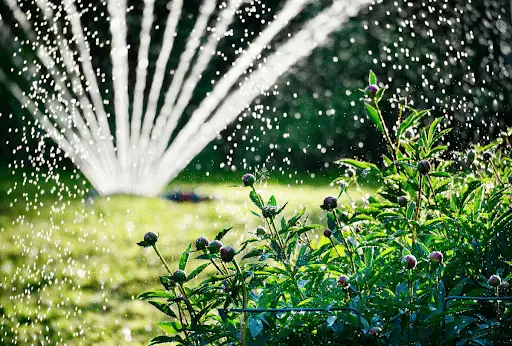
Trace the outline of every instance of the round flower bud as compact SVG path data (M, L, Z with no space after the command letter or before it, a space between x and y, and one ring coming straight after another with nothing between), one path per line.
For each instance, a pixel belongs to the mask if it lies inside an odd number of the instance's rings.
M261 237L265 235L266 233L266 232L265 228L260 226L256 228L256 235Z
M426 175L430 172L431 166L428 160L423 160L419 162L417 168L420 174L422 175Z
M443 254L441 252L437 251L434 251L430 253L429 256L430 261L435 262L443 263Z
M344 287L348 287L349 285L349 277L345 275L341 275L338 279L337 281L338 285Z
M400 207L406 207L408 203L408 200L406 196L402 196L398 197L398 203Z
M236 251L233 247L229 246L223 246L220 250L220 256L223 262L231 262L233 259L236 253Z
M202 236L201 236L196 239L195 244L197 250L204 250L208 246L210 242L206 237Z
M325 210L332 210L336 208L337 206L337 200L336 198L332 196L325 197L323 203L321 207Z
M373 327L369 329L368 332L369 335L377 335L380 330L381 329L377 327Z
M242 178L242 183L243 181L244 186L248 187L252 187L256 181L256 177L253 174L247 173L248 174L244 174Z
M214 240L210 242L208 248L211 253L218 253L222 247L224 245L218 240Z
M493 287L497 287L501 285L501 280L500 276L496 275L491 275L488 280L488 284Z
M152 232L147 232L144 236L144 240L149 246L153 246L157 241L158 239L158 235Z
M356 227L355 230L356 234L360 234L361 232L361 231L360 227Z
M407 255L403 257L402 262L407 269L413 269L415 268L417 264L417 260L415 256L413 255Z
M374 97L378 91L379 89L379 87L377 85L371 84L365 88L365 94L370 97Z
M328 229L325 229L323 233L324 236L328 238L330 238L332 235L332 230Z
M186 271L180 270L179 269L174 272L173 277L174 281L178 283L182 283L186 281L186 278L187 276L185 272Z
M262 216L266 218L270 218L276 216L278 210L276 206L267 205L262 208Z

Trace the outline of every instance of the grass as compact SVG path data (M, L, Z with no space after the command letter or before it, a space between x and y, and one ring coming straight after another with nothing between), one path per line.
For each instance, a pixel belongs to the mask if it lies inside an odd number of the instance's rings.
M159 247L174 269L176 260L189 243L201 234L211 238L224 227L234 227L224 242L235 244L242 240L260 223L249 211L254 209L248 197L249 189L230 186L238 183L232 175L227 180L213 179L213 183L202 179L199 185L190 181L188 176L174 182L168 189L173 190L194 191L216 197L214 201L199 204L173 203L157 198L140 198L129 196L117 196L96 199L93 204L83 203L81 179L73 179L69 175L61 176L59 182L41 175L11 176L5 173L1 176L0 193L4 197L0 202L0 344L75 344L94 345L145 344L159 333L154 323L166 318L160 312L135 298L142 290L160 288L158 276L165 272L154 252L135 245L147 231L160 232ZM279 202L290 202L285 212L288 216L305 205L312 213L313 222L321 222L322 214L318 206L326 195L336 194L336 190L325 183L321 185L296 185L293 178L288 181L281 179L279 184L262 185L257 188L268 198L272 192ZM356 198L359 192L350 192L351 197Z

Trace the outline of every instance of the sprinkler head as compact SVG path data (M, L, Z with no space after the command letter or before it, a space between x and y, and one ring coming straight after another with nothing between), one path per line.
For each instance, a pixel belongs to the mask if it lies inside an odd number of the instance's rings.
M443 261L443 254L441 252L437 251L434 251L429 254L429 258L431 262L435 262L442 263Z
M332 230L328 229L325 229L323 233L323 234L326 238L330 238L332 235Z
M232 261L236 253L236 250L231 246L223 246L220 250L220 256L222 260L222 261L228 263Z
M371 84L365 88L365 94L369 97L373 98L377 93L379 89L379 87L377 85Z
M426 175L430 172L431 166L428 160L423 160L418 163L417 168L420 174L422 175Z
M206 237L202 236L201 236L196 239L195 244L197 250L205 250L207 246L208 246L210 242Z
M348 287L349 285L349 281L350 281L349 277L345 275L341 275L337 280L338 286L344 287Z
M144 240L147 244L148 246L152 246L156 243L158 239L158 235L155 233L151 232L147 232L144 236Z
M488 280L488 284L493 287L497 287L501 285L501 280L500 276L496 275L491 275Z
M242 178L242 181L245 187L252 187L256 181L256 177L252 174L248 173L246 174L244 174Z
M408 269L410 270L415 268L417 264L417 260L415 256L413 255L405 255L402 260L402 264Z
M332 210L336 208L337 206L337 200L336 198L332 196L327 196L329 197L325 197L322 205L321 206L322 209L327 210Z
M223 246L222 242L221 242L218 240L214 240L210 242L208 248L211 253L218 253Z
M187 276L185 272L186 271L180 270L179 269L174 272L173 277L174 281L181 284L182 282L183 284L186 280Z
M398 197L398 203L400 207L406 207L408 203L408 200L406 196L402 196Z

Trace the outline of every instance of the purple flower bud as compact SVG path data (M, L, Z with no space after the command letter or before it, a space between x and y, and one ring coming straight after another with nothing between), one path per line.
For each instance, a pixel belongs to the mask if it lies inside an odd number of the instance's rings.
M210 242L206 237L202 236L201 236L196 239L195 244L197 250L204 250L208 246Z
M415 256L413 255L407 255L403 257L402 262L407 269L413 269L415 268L417 264L417 260Z
M443 263L443 254L441 252L437 251L434 251L430 253L429 256L430 261L435 262Z
M208 247L210 252L213 253L218 253L222 247L224 245L218 240L214 240L210 242Z
M431 166L428 160L423 160L419 162L417 168L420 174L422 175L426 175L430 172Z
M336 208L337 206L337 200L336 198L332 196L329 196L325 198L321 207L322 209L327 210L332 210Z
M488 280L488 284L493 287L497 287L501 285L501 280L500 276L496 275L491 275Z
M355 230L356 234L360 234L361 232L361 231L360 227L356 227Z
M233 247L229 246L223 246L220 250L220 256L223 262L231 262L233 259L236 253L236 251Z
M399 197L398 198L398 202L399 206L404 207L406 207L408 203L408 200L406 196L401 196Z
M365 88L365 94L370 97L374 97L378 91L379 89L379 87L377 85L371 84Z
M147 232L144 236L144 240L149 246L153 246L157 241L158 239L158 235L152 232Z
M369 329L368 332L369 335L373 335L373 336L378 334L380 332L380 328L376 327L373 327Z
M242 178L242 183L243 181L244 186L248 187L252 187L256 181L256 177L253 174L247 173L248 174L244 174Z
M328 238L330 238L332 235L332 230L328 229L325 229L323 235Z
M174 281L178 283L182 283L186 281L186 278L187 276L185 272L186 271L180 270L179 269L174 272L173 277Z
M338 285L344 287L348 287L349 283L349 277L345 275L341 275L338 279L337 281Z

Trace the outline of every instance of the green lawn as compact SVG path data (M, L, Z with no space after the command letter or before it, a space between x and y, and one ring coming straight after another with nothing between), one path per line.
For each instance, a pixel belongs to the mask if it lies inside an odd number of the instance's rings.
M166 317L150 306L133 298L141 291L159 287L158 276L164 273L153 251L135 245L147 231L160 232L160 249L173 265L180 252L199 235L212 236L225 227L234 226L225 241L235 244L249 235L248 231L259 225L258 219L249 212L253 207L248 197L249 189L230 186L239 182L232 177L224 182L214 179L193 184L178 180L170 186L170 190L198 191L215 197L215 201L198 204L174 203L157 198L142 198L123 196L97 199L94 204L84 204L79 196L75 196L75 188L59 191L51 188L73 187L77 182L66 178L58 184L27 179L3 175L1 180L0 223L0 319L0 344L64 344L109 345L144 344L158 333L154 323ZM321 222L320 204L324 196L338 193L323 180L321 186L296 185L292 178L289 185L281 183L258 187L267 198L273 192L279 202L290 201L285 214L307 205L314 219ZM19 187L6 196L6 192L14 186L16 181ZM355 199L360 194L355 190L349 195Z

